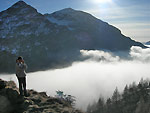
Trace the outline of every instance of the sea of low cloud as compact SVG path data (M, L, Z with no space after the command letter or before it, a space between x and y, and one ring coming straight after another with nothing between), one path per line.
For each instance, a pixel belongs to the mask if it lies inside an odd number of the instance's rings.
M99 97L101 95L105 98L111 96L115 88L118 87L119 91L122 91L126 84L130 84L134 82L138 83L139 82L141 78L148 79L149 79L150 71L150 50L149 48L145 49L140 48L142 47L132 46L134 47L131 47L128 59L123 59L110 52L106 52L97 50L92 50L88 51L86 50L82 50L80 51L82 55L82 56L87 58L87 60L80 62L76 62L72 64L72 66L66 68L44 71L37 72L31 73L27 73L27 87L30 89L34 89L38 91L46 91L48 95L55 96L55 91L57 90L61 90L65 92L63 93L70 94L76 97L76 107L80 109L84 109L85 110L89 103L96 101ZM17 80L14 74L12 75L0 75L0 78L7 80L14 80L17 84Z

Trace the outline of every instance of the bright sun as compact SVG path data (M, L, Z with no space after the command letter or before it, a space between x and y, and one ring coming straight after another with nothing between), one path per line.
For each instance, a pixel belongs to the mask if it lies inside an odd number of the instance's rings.
M97 3L111 3L113 1L111 0L92 0L92 2Z

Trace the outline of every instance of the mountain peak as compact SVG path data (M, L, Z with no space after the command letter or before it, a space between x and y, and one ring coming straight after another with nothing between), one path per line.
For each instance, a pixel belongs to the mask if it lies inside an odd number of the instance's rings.
M63 10L74 11L76 11L74 9L70 8L65 8L61 10Z
M30 13L37 12L37 10L31 6L25 3L25 2L21 0L17 2L9 8L7 9L7 13L11 14L15 14L20 12L21 14Z
M64 8L64 9L57 11L56 12L68 14L75 12L77 10L75 10L71 8Z
M12 4L12 8L19 8L25 6L29 6L23 1L21 0L17 2L13 5Z

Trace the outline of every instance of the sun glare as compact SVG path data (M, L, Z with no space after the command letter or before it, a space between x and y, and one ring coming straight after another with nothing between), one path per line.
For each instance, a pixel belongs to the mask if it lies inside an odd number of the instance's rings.
M92 2L97 3L111 3L113 1L111 0L92 0Z

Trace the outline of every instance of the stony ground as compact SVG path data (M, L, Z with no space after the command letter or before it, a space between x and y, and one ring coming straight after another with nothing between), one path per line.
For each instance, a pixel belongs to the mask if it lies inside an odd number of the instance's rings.
M17 88L15 83L12 81L4 81L0 79L0 113L83 113L83 112L74 108L68 103L66 101L60 100L60 99L48 96L47 95L45 92L37 92L33 90L28 90L28 97L20 96L18 92L18 88Z

